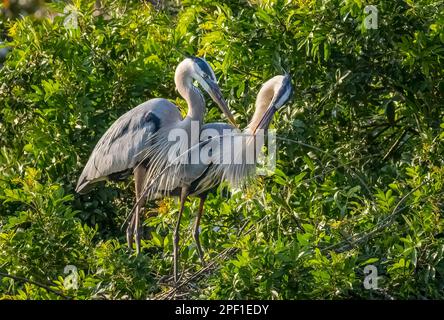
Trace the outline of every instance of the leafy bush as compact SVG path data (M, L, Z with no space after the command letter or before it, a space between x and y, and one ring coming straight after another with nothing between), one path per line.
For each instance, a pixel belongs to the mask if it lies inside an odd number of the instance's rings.
M8 39L5 45L11 48L0 74L0 297L12 299L102 299L170 297L175 293L167 284L172 268L172 230L178 206L168 198L150 205L146 219L142 254L136 257L127 252L122 225L133 203L132 183L110 184L82 197L73 192L77 179L95 143L115 119L129 109L153 97L169 97L185 111L187 106L174 91L173 73L184 52L208 57L227 99L241 124L246 125L252 114L255 97L262 82L274 75L287 71L291 73L296 91L290 106L277 115L274 123L278 131L278 168L272 176L259 178L256 184L243 191L219 192L208 198L200 235L210 266L202 271L190 232L198 201L189 201L183 218L181 261L189 285L181 288L191 298L229 299L368 298L443 298L444 281L443 238L444 125L443 96L444 20L442 2L434 0L404 1L312 1L183 1L178 5L167 2L160 8L145 2L107 1L76 0L66 10L63 2L48 3L51 18L26 17L14 20L0 19ZM364 289L364 267L370 264L378 268L378 289ZM366 29L366 4L375 5L378 10L378 29ZM210 106L205 121L219 120L217 108ZM65 267L75 266L78 276L75 287ZM76 16L77 27L66 23L69 14Z

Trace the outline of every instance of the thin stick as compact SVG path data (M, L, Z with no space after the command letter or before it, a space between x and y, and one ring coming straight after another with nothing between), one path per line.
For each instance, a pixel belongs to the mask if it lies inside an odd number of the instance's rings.
M71 299L70 297L66 296L58 291L53 289L46 285L29 279L20 276L16 276L1 272L0 271L0 276L7 277L15 280L20 281L26 282L37 286L42 288L59 296L65 299Z

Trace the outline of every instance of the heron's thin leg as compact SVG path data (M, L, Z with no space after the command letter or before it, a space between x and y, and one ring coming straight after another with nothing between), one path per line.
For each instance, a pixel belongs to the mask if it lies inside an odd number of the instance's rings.
M180 208L174 232L173 250L174 274L174 280L176 284L178 281L178 264L179 242L179 237L180 223L182 215L184 209L184 205L188 195L188 187L182 187L181 191L180 202Z
M136 209L135 214L134 233L134 237L136 248L136 254L138 255L140 252L140 241L141 243L140 236L140 206L137 206Z
M127 228L126 230L126 234L127 244L130 250L132 250L134 231L134 226L135 214L133 213Z
M193 236L196 243L197 249L202 265L203 266L205 266L204 255L201 245L199 235L200 234L199 229L200 222L204 207L204 205L207 195L207 193L204 194L200 196L200 200L199 207L194 226L193 231Z
M134 220L133 227L133 231L135 236L136 252L138 254L140 253L141 233L140 216L143 211L145 199L141 194L143 191L143 184L145 176L146 170L144 166L141 165L136 168L134 172L135 180L136 200L138 203L136 207L135 215ZM142 196L142 199L139 198Z

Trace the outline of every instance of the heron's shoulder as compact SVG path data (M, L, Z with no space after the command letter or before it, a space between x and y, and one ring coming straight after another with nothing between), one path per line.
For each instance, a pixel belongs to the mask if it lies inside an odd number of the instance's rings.
M168 100L163 98L155 98L147 101L143 103L132 109L133 113L152 113L161 118L167 117L172 118L170 117L181 119L181 114L179 108L174 104Z
M149 100L148 100L138 105L136 108L152 108L160 106L160 107L164 107L169 106L177 108L177 106L167 99L163 98L154 98Z
M216 122L212 123L209 123L202 126L201 130L211 130L211 129L219 131L228 130L236 130L234 129L236 128L229 124L221 122Z

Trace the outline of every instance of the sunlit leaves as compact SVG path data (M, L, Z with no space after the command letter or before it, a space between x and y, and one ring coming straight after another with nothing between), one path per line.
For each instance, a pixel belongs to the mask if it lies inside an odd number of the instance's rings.
M382 293L398 298L442 298L444 272L443 245L444 118L442 104L443 78L443 22L439 1L377 1L381 18L377 29L364 29L366 1L272 1L180 1L161 10L144 1L102 0L103 7L95 9L95 0L75 1L78 28L65 28L65 2L50 3L58 14L52 20L27 17L3 24L12 48L0 73L0 270L45 282L63 293L81 299L151 298L168 288L164 284L172 269L172 232L177 214L177 203L170 199L147 205L141 255L135 257L125 247L123 222L134 202L131 182L102 186L84 197L72 192L78 175L98 139L117 117L147 99L161 96L176 102L185 114L186 104L175 91L173 78L175 65L187 54L205 56L214 69L225 97L243 128L253 113L255 97L262 83L273 75L290 72L295 90L293 100L274 117L273 126L278 131L277 168L270 176L261 176L246 189L228 190L223 187L208 197L201 225L201 239L207 261L215 261L218 268L194 283L186 298L264 299L327 298L386 298ZM188 275L201 269L191 232L199 201L190 198L181 223L181 262ZM1 278L2 297L20 299L58 298L36 286ZM363 288L364 266L376 265L382 290L370 291ZM79 290L65 288L65 265L75 264L79 272ZM215 107L208 108L205 121L219 121L223 118ZM230 254L219 256L231 248Z

